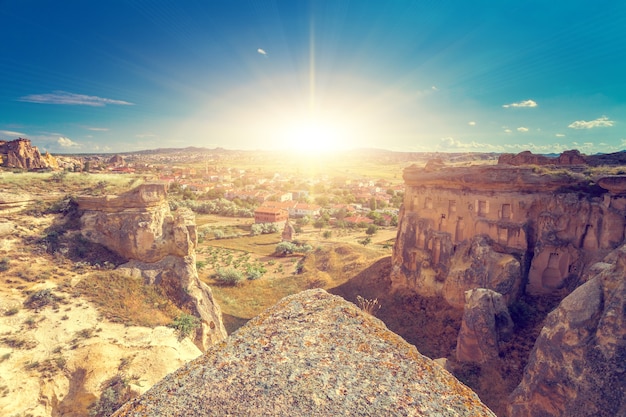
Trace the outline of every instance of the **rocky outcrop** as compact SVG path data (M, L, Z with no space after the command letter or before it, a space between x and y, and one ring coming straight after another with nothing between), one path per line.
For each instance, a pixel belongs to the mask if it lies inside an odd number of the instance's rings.
M49 169L55 169L59 167L53 155L47 154L42 155L36 146L32 146L30 140L21 138L11 141L0 141L0 166L11 168L17 168L26 170Z
M585 269L624 242L626 235L626 194L621 175L598 179L598 185L589 183L589 179L573 171L499 165L495 166L454 167L431 171L413 166L404 170L406 188L403 207L400 211L398 233L394 247L392 280L394 288L410 288L425 296L457 293L445 299L457 307L462 307L463 292L469 289L483 287L493 289L505 295L509 304L521 291L540 296L563 290L567 292L576 287ZM483 271L459 253L468 250L465 242L478 236L487 236L493 251L503 256L498 259L493 257L482 264L498 269L515 270L512 256L518 263L525 288L512 291L511 296L501 288L483 284L485 277L494 275Z
M501 294L487 289L479 288L466 292L466 301L463 318L457 341L456 358L457 362L468 362L481 364L498 358L500 351L499 342L509 340L513 332L513 323L506 304Z
M548 156L534 154L529 151L525 151L517 154L501 154L498 160L498 164L503 164L519 166L522 165L585 165L587 161L584 155L580 154L579 150L568 150L556 157L546 157Z
M451 305L458 308L463 308L467 301L466 291L478 288L493 290L504 296L504 300L510 302L514 301L522 289L522 275L519 261L513 255L496 252L488 238L480 235L459 245L452 256L450 263L452 267L443 284L442 293L443 298Z
M118 268L132 276L143 279L146 284L161 285L172 300L180 306L195 313L202 321L201 329L196 336L196 344L203 350L226 337L219 307L214 301L210 288L199 281L195 264L195 249L197 237L193 213L183 208L171 213L166 197L166 184L145 184L119 196L91 197L79 197L77 201L81 216L81 233L86 239L104 246L130 261Z
M242 415L305 416L331 416L350 415L373 416L409 415L494 416L492 412L480 402L477 396L447 372L385 327L382 322L339 297L319 289L307 291L285 298L241 328L224 342L214 346L202 356L169 375L139 398L132 400L117 411L114 416L221 416Z
M576 289L561 302L558 308L549 314L533 349L521 383L512 394L509 409L510 417L553 416L626 416L626 279L626 244L614 251L601 262L591 267L585 283Z

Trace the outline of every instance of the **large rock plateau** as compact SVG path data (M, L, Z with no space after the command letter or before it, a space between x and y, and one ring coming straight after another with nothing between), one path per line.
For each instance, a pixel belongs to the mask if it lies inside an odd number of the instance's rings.
M342 416L349 415L372 416L436 416L495 416L475 394L446 371L386 328L382 322L341 298L317 289L287 297L251 321L223 342L212 347L202 356L169 375L143 395L122 406L113 416L119 417L142 416L230 416L261 415L286 416Z
M119 196L91 197L79 197L77 201L81 214L81 233L86 239L102 245L130 261L118 268L148 284L161 285L173 301L181 307L190 311L201 319L202 325L196 336L196 344L203 350L226 337L226 332L221 319L221 312L212 295L210 288L199 280L196 268L195 247L197 243L197 236L193 213L183 208L171 213L166 197L166 184L145 184Z

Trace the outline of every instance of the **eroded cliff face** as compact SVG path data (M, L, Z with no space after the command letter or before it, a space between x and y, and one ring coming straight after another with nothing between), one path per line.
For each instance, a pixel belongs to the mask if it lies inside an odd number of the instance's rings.
M531 355L521 383L511 396L511 403L508 410L510 417L553 416L622 416L626 414L626 244L614 251L602 262L595 264L584 278L586 282L575 290L562 301L558 308L549 314Z
M409 287L424 295L443 295L450 304L458 307L462 306L461 292L473 288L489 288L502 293L510 304L521 290L533 294L547 294L565 288L573 289L579 281L584 268L624 242L626 222L626 196L621 188L626 182L626 177L620 176L598 181L605 189L599 187L591 188L581 176L571 172L545 172L529 167L487 166L489 167L449 168L433 171L410 167L403 172L406 185L404 206L399 219L399 229L393 255L394 268L392 278L395 287ZM464 248L467 241L475 241L479 235L489 240L489 247L502 258L482 263L493 268L504 268L509 276L515 274L514 258L520 266L517 281L511 277L505 280L507 284L493 284L494 271L486 272L483 279L459 278L450 272L456 269L468 270L466 261L456 253ZM472 264L471 275L476 275L477 266ZM457 295L453 297L445 295L453 292L455 287Z
M0 166L30 170L52 168L58 168L58 164L53 156L49 154L42 155L36 146L32 146L30 140L21 138L11 141L0 141Z
M202 325L196 336L196 344L203 350L226 337L226 332L221 319L221 312L212 295L211 289L199 280L196 268L195 249L197 237L193 212L181 208L172 214L166 199L166 184L145 184L119 196L93 197L79 197L77 201L81 214L81 233L86 239L104 246L123 257L129 259L128 263L121 265L118 269L142 280L147 284L161 285L176 304L191 311L201 319Z

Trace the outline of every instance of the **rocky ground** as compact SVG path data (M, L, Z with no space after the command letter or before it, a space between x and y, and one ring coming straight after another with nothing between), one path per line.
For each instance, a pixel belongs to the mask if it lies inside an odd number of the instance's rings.
M62 257L49 254L33 237L45 235L47 228L51 226L54 216L20 216L13 213L10 218L0 217L0 315L0 415L63 416L83 416L88 414L90 406L97 406L97 400L112 378L122 378L127 389L140 394L165 375L201 353L189 339L181 339L173 328L161 326L153 327L135 326L112 322L104 317L102 311L79 290L81 281L87 279L94 270L88 267L79 268Z

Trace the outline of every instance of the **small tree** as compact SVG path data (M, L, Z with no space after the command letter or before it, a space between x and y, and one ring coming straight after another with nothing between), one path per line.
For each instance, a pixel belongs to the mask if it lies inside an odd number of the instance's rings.
M375 234L377 232L378 228L376 225L372 224L371 224L367 227L366 232L366 234L370 236Z

